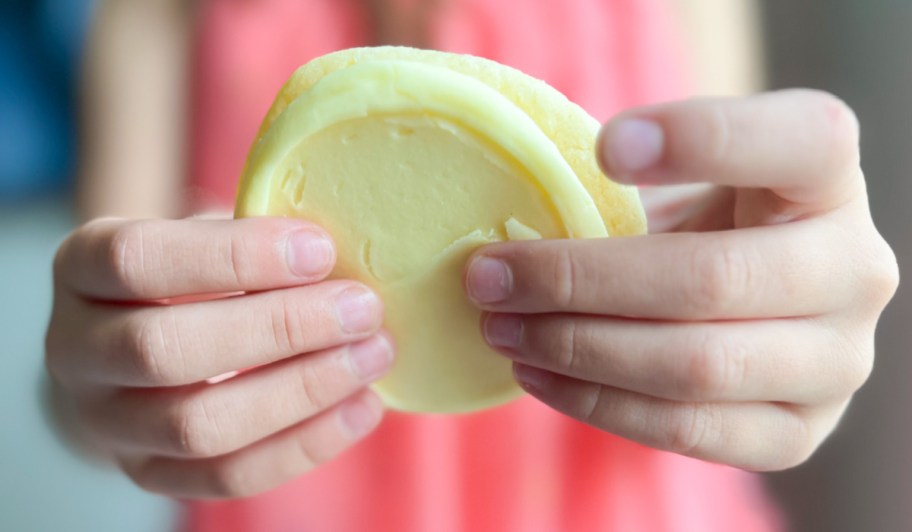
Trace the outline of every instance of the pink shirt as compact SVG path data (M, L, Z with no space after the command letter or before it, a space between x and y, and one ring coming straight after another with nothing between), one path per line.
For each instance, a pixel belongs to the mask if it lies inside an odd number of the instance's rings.
M500 408L465 416L420 416L389 413L378 431L337 459L272 492L251 499L187 505L186 530L195 532L286 531L473 531L631 531L768 532L782 529L778 515L765 497L755 477L744 472L649 449L566 418L529 397ZM429 23L431 47L492 58L547 81L602 120L625 107L687 96L687 85L664 0L443 0ZM191 171L194 198L198 206L230 204L247 150L272 98L293 70L313 57L342 48L370 44L362 0L200 1L194 92Z

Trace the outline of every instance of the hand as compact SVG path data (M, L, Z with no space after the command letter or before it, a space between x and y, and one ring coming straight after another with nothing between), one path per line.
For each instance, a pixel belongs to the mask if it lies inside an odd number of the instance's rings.
M350 281L324 281L335 261L334 245L323 230L298 220L261 218L233 221L156 221L96 220L76 230L60 248L55 263L55 301L47 338L47 366L62 392L73 405L82 437L118 462L137 484L151 491L188 498L244 496L264 491L308 470L342 451L374 429L382 414L381 402L364 387L384 373L392 361L391 342L380 329L383 309L378 298L364 286ZM228 379L226 373L252 368Z
M606 172L626 182L659 186L703 181L719 186L665 211L664 227L675 232L642 237L505 243L484 247L468 262L467 293L486 312L482 326L488 342L513 361L516 378L527 391L554 408L591 425L656 448L754 470L778 470L803 462L835 427L854 392L863 384L873 367L875 323L898 285L895 257L872 223L859 161L857 122L852 112L835 97L813 91L793 90L740 99L690 101L630 111L605 126L599 144Z

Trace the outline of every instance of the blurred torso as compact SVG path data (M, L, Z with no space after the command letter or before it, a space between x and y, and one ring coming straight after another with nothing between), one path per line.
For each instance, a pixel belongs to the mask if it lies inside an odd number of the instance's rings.
M190 504L187 530L227 532L249 530L493 531L497 530L774 531L773 516L753 477L742 472L648 449L578 423L528 398L490 411L464 416L419 416L390 413L376 433L338 459L273 492L243 501ZM477 55L500 61L549 82L600 120L625 107L678 98L687 94L679 46L661 0L528 0L524 1L450 0L419 2L408 0L289 0L239 1L212 0L200 2L196 34L190 172L196 208L230 205L246 153L272 98L295 68L314 57L343 48L373 44L407 44Z

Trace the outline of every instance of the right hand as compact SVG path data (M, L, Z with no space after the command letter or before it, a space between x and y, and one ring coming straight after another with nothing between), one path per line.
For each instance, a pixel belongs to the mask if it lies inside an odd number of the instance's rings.
M374 430L383 414L380 400L365 387L385 373L394 359L391 341L381 329L383 304L367 287L353 281L325 280L335 261L335 248L325 231L304 221L274 218L217 221L95 220L75 230L59 248L54 267L55 299L47 337L47 367L60 392L74 408L81 437L115 460L136 483L147 490L184 498L244 497L270 489L328 460ZM243 373L217 382L217 377L236 371Z

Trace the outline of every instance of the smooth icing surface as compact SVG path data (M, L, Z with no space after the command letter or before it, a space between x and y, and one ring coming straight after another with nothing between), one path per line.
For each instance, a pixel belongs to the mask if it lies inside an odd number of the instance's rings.
M289 104L254 148L239 193L237 216L280 215L307 218L325 227L337 241L339 259L333 277L360 279L378 291L386 306L386 326L396 340L398 357L394 369L374 386L390 407L409 411L452 412L476 410L506 401L521 393L512 378L509 361L488 349L479 332L479 312L466 301L461 278L467 257L481 244L504 240L607 236L606 228L593 201L555 147L528 116L493 89L469 77L439 67L403 61L371 61L332 72Z

